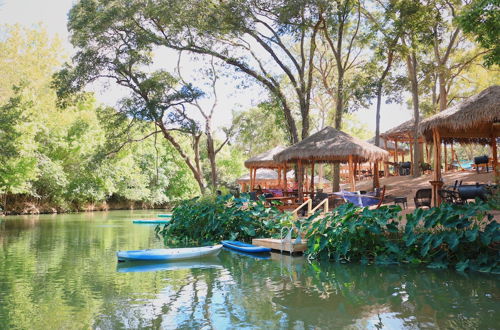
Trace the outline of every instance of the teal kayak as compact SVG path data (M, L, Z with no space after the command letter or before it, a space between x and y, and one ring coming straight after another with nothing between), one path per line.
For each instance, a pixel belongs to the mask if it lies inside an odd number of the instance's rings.
M172 214L158 214L157 217L162 218L171 218L172 216Z
M143 219L139 219L137 220L133 220L133 223L138 224L165 224L169 223L170 220L164 220L160 219L154 220L156 219L151 220Z

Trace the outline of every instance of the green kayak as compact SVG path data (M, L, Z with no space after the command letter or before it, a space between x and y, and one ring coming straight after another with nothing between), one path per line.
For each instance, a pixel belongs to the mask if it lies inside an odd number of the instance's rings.
M168 218L172 217L172 214L158 214L157 217L162 218Z

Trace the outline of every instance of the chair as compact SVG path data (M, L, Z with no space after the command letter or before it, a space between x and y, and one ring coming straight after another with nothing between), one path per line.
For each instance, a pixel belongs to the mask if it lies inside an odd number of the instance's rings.
M458 191L442 189L438 191L438 193L444 202L450 204L463 205L464 201L461 197Z
M257 201L257 194L254 190L253 192L249 192L250 200L253 201Z
M384 186L380 194L380 197L371 196L365 195L361 195L359 192L355 193L350 192L342 191L342 196L346 202L348 202L360 207L367 207L376 205L376 210L380 207L384 201L386 187Z
M429 208L431 207L432 193L432 189L418 189L414 198L415 206L417 208L423 207L425 206Z
M312 202L312 206L313 208L318 205L324 200L328 198L328 194L321 192L317 192L314 197L314 198Z

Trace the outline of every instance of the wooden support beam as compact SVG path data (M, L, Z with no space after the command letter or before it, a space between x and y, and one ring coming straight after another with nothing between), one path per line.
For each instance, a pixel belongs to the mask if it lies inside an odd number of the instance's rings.
M491 143L493 162L493 169L495 182L498 184L500 181L500 169L498 165L498 154L497 149L496 136L492 136L491 139Z
M414 161L413 148L413 143L409 143L410 153L411 166L410 169L410 173L412 176L414 172L413 159Z
M355 175L354 170L353 156L351 155L350 154L348 159L349 165L349 177L350 181L351 189L352 192L356 191L355 177L353 176Z
M448 170L447 149L447 144L445 143L443 144L444 150L444 172L447 172Z
M433 129L434 154L434 163L433 180L430 182L432 186L432 196L433 206L438 207L441 203L441 199L438 192L441 188L443 184L441 176L441 138L437 129Z
M298 195L299 203L303 203L304 198L303 193L303 165L301 160L298 160L298 165L297 163L298 171Z
M385 162L384 160L384 176L387 177L389 176L389 166L386 160ZM387 139L384 139L385 148L386 150L388 149L387 144ZM388 160L390 158L386 159Z
M310 186L311 192L311 199L314 199L314 166L315 164L314 159L311 164L311 182Z

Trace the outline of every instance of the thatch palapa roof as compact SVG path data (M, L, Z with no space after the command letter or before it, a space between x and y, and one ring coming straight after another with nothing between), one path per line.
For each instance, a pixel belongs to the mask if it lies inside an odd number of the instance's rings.
M414 119L412 119L407 121L380 134L381 138L383 138L389 140L395 140L406 141L411 140L412 136L413 138L414 124L415 123Z
M278 146L274 148L265 152L259 154L245 161L244 165L248 168L252 167L263 168L277 168L283 165L282 163L278 162L273 159L274 155L284 150L286 148L282 146Z
M384 138L380 137L379 141L380 145L380 148L390 151L395 151L396 147L395 143L390 140L385 140ZM407 152L409 149L407 145L405 144L398 144L398 152ZM375 137L372 138L366 141L369 143L375 145ZM387 148L385 148L385 144L387 144Z
M486 144L490 142L492 137L496 137L500 136L500 86L492 86L454 106L447 109L422 121L420 125L420 131L428 141L432 141L432 131L434 128L438 129L442 139L446 142L475 143Z
M353 161L372 161L385 159L389 156L388 152L367 142L351 136L344 132L335 129L331 127L325 127L325 128L275 155L274 159L279 162L285 162L301 160L306 162L310 161L323 162L345 162L349 160L349 155L353 155Z

